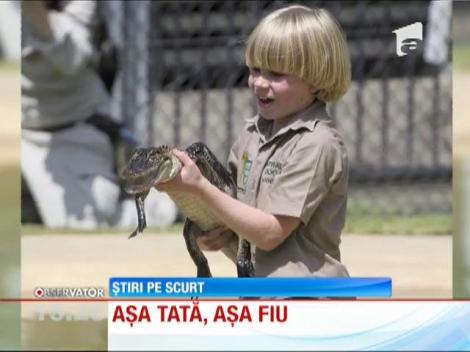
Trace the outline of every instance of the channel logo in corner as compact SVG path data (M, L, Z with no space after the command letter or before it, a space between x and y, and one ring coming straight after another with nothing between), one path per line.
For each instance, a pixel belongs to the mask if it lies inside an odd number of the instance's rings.
M399 28L393 31L396 36L396 54L399 56L405 56L409 54L418 49L423 39L423 24L420 22L415 22L415 23Z
M104 298L104 287L38 287L34 289L34 296L37 298Z

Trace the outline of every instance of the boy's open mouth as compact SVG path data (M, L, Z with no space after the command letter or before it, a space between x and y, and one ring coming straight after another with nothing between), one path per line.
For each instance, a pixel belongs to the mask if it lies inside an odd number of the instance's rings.
M264 98L258 97L258 101L260 104L260 105L264 106L268 105L274 101L274 99L270 98Z

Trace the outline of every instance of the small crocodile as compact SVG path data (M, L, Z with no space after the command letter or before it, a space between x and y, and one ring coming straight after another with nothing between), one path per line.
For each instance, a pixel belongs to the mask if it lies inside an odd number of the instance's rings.
M135 194L135 198L138 216L138 225L128 238L136 236L138 232L142 232L146 227L146 222L144 206L144 200L155 184L168 181L177 176L182 167L182 163L172 152L169 146L162 146L136 149L130 159L128 164L120 175L126 181L125 192ZM184 225L183 234L188 252L197 268L197 277L212 277L208 262L195 240L202 232L211 230L222 225L214 215L199 198L190 194L181 192L170 192L169 196L187 218ZM221 190L234 197L236 193L236 187L229 172L217 159L205 144L198 142L191 145L184 150L198 167L204 177ZM254 273L251 257L250 243L246 240L240 238L237 255L237 271L238 277L252 277Z

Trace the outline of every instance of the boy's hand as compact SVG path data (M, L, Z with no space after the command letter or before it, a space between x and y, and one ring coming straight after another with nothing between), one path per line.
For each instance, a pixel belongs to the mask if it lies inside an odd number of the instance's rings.
M204 232L196 238L196 240L200 248L207 251L215 251L219 250L224 247L227 246L232 239L234 234L231 230L227 228L222 226L206 232Z
M182 162L183 166L179 173L173 180L155 185L156 189L163 192L180 192L197 193L202 186L203 181L205 180L196 164L194 163L184 151L173 149L172 151L177 158Z

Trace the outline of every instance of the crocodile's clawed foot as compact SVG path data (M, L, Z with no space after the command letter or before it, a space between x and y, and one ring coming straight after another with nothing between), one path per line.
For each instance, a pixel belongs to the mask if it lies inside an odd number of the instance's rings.
M142 232L137 230L139 230L138 226L129 236L128 239L130 239L136 236L138 232Z
M238 277L253 277L254 275L254 268L252 263L251 260L239 260L237 263L237 273Z

